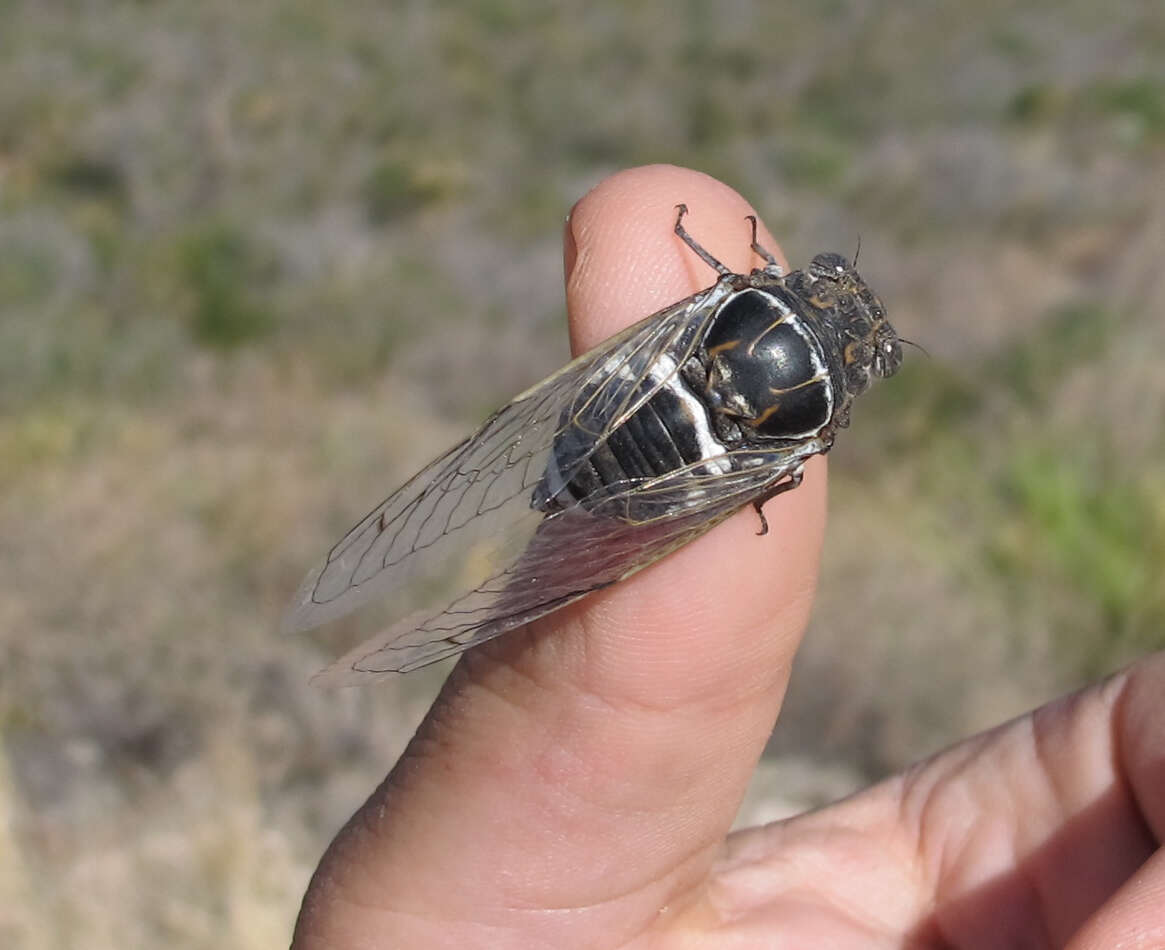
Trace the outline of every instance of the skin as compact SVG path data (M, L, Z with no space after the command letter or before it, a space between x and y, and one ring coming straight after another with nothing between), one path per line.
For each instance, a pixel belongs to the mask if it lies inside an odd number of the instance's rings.
M972 739L832 807L771 825L727 834L778 712L814 594L825 514L826 465L815 458L801 487L768 503L769 535L756 537L756 515L750 509L632 579L463 656L403 758L332 843L308 889L295 933L294 948L842 948L1165 947L1165 653L1152 656L1103 683ZM618 173L582 199L571 214L566 233L567 296L573 349L580 353L635 320L712 283L713 274L670 233L677 201L693 209L685 224L705 247L738 272L756 265L747 248L746 202L726 186L694 171L656 165ZM761 242L776 252L772 236L762 228Z

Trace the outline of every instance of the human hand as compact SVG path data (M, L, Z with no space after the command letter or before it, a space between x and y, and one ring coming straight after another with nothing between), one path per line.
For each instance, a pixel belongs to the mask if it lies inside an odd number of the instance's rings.
M335 839L306 893L294 947L540 948L691 947L1165 947L1165 653L1151 657L1116 678L961 745L835 806L725 838L775 720L813 596L825 511L825 463L814 458L800 487L765 508L771 532L759 539L751 508L635 577L464 655L398 766ZM752 267L743 218L752 211L737 194L704 175L667 166L621 172L601 185L576 206L567 233L567 292L573 347L580 353L628 324L711 283L712 276L665 227L680 200L692 207L691 231L736 271Z

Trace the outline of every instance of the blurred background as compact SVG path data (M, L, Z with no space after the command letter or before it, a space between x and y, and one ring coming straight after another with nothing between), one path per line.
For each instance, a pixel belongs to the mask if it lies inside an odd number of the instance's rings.
M450 3L0 0L0 875L0 945L19 948L262 947L285 945L300 896L324 844L391 765L430 702L448 666L368 689L320 691L306 681L333 653L323 639L279 637L278 616L307 568L357 517L496 406L566 361L560 250L563 215L584 192L614 170L651 161L689 165L724 179L755 204L796 266L821 249L854 250L901 332L928 349L862 401L832 460L831 517L820 599L786 709L743 815L749 821L826 800L1111 670L1165 640L1165 7L1157 1L933 2L542 3L490 0Z

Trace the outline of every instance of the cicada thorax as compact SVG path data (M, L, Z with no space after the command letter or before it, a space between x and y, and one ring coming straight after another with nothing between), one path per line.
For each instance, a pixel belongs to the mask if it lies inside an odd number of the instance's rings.
M774 287L773 292L749 288L727 300L714 318L704 340L708 374L702 395L709 412L725 416L739 427L742 437L766 440L797 440L816 437L830 423L834 406L833 382L821 341L794 305L795 301L781 287Z

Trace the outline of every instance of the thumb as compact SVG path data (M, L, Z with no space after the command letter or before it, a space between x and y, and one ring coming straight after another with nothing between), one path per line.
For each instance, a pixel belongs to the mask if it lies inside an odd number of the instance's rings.
M332 844L308 890L294 946L592 947L621 945L697 894L728 829L777 715L814 589L824 518L824 464L814 459L800 488L769 504L769 534L757 538L758 517L748 509L649 569L464 656L400 762ZM704 175L666 165L623 171L599 185L573 209L567 241L567 297L575 349L587 348L643 316L711 284L715 276L672 232L677 202L690 205L689 228L701 243L735 270L749 270L748 205L734 191Z

